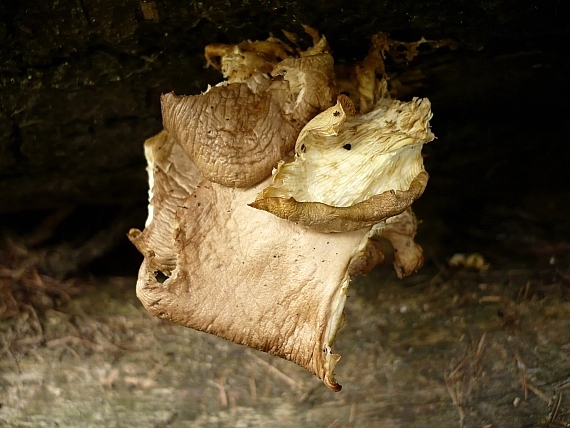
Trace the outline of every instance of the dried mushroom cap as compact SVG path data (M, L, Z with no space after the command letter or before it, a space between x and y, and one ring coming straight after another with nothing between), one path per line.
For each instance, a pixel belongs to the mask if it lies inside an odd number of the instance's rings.
M303 126L318 113L331 106L335 97L333 62L331 54L322 52L298 58L289 57L277 63L273 63L269 55L261 56L254 52L245 55L236 47L221 57L221 64L232 64L224 71L230 74L230 80L211 88L203 94L194 96L177 96L171 93L161 97L164 128L173 135L204 176L210 181L233 187L249 187L266 178L279 160L292 150L298 134ZM270 75L265 74L271 64Z
M188 327L214 334L224 338L295 362L318 376L333 390L341 389L334 379L334 366L340 357L332 353L331 347L340 324L350 277L378 262L379 253L370 246L368 230L332 235L328 235L300 227L259 210L248 207L247 202L267 184L269 179L249 189L235 189L204 181L199 184L200 177L192 173L187 175L187 197L181 202L182 191L171 192L173 180L169 173L178 173L190 165L189 160L172 145L165 146L161 138L148 140L153 145L147 153L150 171L167 171L167 174L153 174L151 207L156 203L171 207L177 206L175 217L158 215L158 207L154 206L147 229L160 236L170 236L170 239L148 239L139 241L137 247L145 255L137 283L137 295L150 313ZM160 251L174 255L174 266L155 261ZM161 284L156 278L157 269L163 271L169 278ZM163 157L154 156L159 150Z
M311 227L322 232L343 232L371 226L390 217L401 213L420 197L427 183L428 175L424 170L421 152L422 146L434 138L429 126L431 115L429 100L416 98L409 102L382 99L370 113L347 117L340 101L310 121L300 133L295 149L295 161L287 163L280 163L273 176L272 185L263 190L250 206L270 212L279 217Z

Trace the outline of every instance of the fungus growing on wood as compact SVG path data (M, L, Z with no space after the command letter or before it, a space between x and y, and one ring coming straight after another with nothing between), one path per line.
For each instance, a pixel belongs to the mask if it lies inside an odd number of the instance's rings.
M146 308L158 317L276 355L299 364L319 377L333 391L341 390L333 371L340 356L331 351L337 331L342 325L347 288L353 275L367 272L385 259L376 237L388 238L395 250L394 264L399 277L409 275L423 263L422 249L412 241L418 225L409 205L422 194L428 179L421 158L421 145L433 138L428 123L431 114L428 101L415 99L408 103L390 100L384 91L368 91L382 97L365 101L374 108L365 113L358 110L359 100L342 95L336 99L336 84L332 72L332 58L327 52L326 40L309 28L316 46L293 57L294 49L273 38L266 42L249 42L232 47L225 45L206 48L211 60L229 79L201 95L190 97L163 96L164 131L144 142L149 174L149 216L144 231L132 229L128 236L144 256L137 283L137 295ZM355 93L363 93L367 83L356 77ZM373 85L385 89L385 81ZM271 76L264 74L271 64Z

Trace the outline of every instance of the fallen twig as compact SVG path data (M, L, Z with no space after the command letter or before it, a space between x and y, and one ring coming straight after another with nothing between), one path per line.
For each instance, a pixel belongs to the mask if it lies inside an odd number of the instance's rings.
M548 404L550 402L550 398L536 387L527 381L527 383L526 383L529 390L530 390L536 395Z
M524 396L525 402L528 398L528 393L529 385L526 378L526 366L522 360L522 359L518 351L515 351L515 357L520 380L524 393Z
M445 385L454 405L458 411L459 417L459 424L460 428L464 428L464 423L465 415L464 410L462 404L463 393L461 389L462 385L462 381L453 381L450 377L444 374L445 381ZM461 385L458 387L458 383Z
M269 363L268 363L261 358L254 354L250 351L246 349L245 353L254 359L267 369L271 373L275 375L279 378L285 382L291 387L295 389L300 389L303 387L299 383Z
M226 390L224 385L215 382L210 379L208 379L208 384L209 384L217 388L219 393L220 404L222 408L226 408L228 405L228 398Z

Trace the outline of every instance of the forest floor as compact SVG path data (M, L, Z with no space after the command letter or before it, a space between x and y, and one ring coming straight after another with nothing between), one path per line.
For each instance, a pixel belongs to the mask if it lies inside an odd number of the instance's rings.
M333 350L342 355L335 374L343 389L338 393L330 392L319 380L295 364L201 333L162 321L149 316L135 296L135 277L98 277L60 281L38 274L32 263L20 263L19 269L3 260L0 272L0 412L0 425L11 427L367 427L566 427L570 422L570 251L568 242L543 239L530 228L510 228L505 223L498 228L509 233L487 248L488 267L474 261L452 267L448 260L430 256L430 244L422 242L428 258L425 267L405 280L398 280L388 266L381 266L352 282L345 311L346 321Z

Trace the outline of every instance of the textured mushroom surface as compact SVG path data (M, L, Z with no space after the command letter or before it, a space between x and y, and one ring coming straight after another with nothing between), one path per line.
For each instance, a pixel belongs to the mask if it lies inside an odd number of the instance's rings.
M163 95L161 99L164 126L178 141L188 156L207 180L233 187L249 187L266 178L279 161L292 149L301 128L316 115L333 104L335 97L333 58L327 51L326 38L317 40L318 49L300 53L298 57L287 57L278 62L279 58L287 55L281 42L271 41L236 45L216 45L207 49L207 59L218 53L221 58L221 69L227 80L211 88L201 95L189 96L177 96L172 93Z
M261 192L252 206L272 213L278 216L313 228L322 232L344 232L371 226L403 212L422 194L427 183L428 175L424 170L421 152L422 146L435 138L428 123L432 115L428 99L415 99L409 102L386 99L381 99L373 110L367 114L347 116L341 102L323 112L310 121L300 133L295 149L295 160L287 163L281 162L273 177L272 184Z
M428 181L421 155L422 145L434 138L428 125L431 114L429 100L415 99L406 103L388 99L386 80L372 81L382 62L384 43L370 53L353 85L336 81L326 39L308 27L315 46L302 53L275 39L231 45L213 45L206 49L206 60L221 71L228 80L198 96L179 97L169 93L162 98L164 131L145 142L149 179L149 215L144 231L132 229L128 236L144 256L137 283L137 296L153 315L291 360L318 376L333 391L341 390L334 376L334 368L340 357L331 348L342 322L347 288L353 275L365 273L385 259L378 238L390 240L394 250L394 267L399 277L409 275L423 264L423 253L414 240L418 223L409 206L421 195ZM337 86L347 88L359 98L336 94Z
M146 141L149 171L167 171L153 174L151 207L154 212L144 233L131 229L130 236L145 257L139 273L137 295L149 312L159 317L291 360L317 375L333 390L341 389L334 379L333 370L339 356L332 353L331 347L340 324L350 277L375 265L378 256L370 244L368 230L333 235L323 234L252 208L247 205L268 182L248 189L236 189L201 180L200 175L177 173L191 165L189 160L175 145L165 144L164 135ZM169 277L162 284L157 278L158 270ZM170 207L165 215L155 204Z

